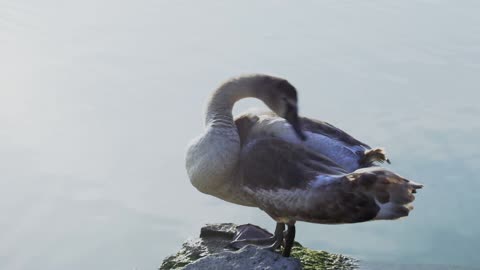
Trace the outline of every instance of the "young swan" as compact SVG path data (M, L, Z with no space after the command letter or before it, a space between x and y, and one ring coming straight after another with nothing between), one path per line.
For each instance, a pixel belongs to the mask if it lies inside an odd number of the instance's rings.
M205 131L189 145L186 157L186 167L192 185L202 192L232 203L260 208L275 220L277 224L274 237L266 239L245 239L232 242L232 247L239 248L249 243L261 244L273 250L284 244L283 256L289 256L295 235L295 221L302 221L325 224L352 223L383 219L397 219L407 215L413 208L410 203L414 200L414 193L423 186L407 180L392 172L380 167L374 166L373 162L383 162L388 160L383 149L373 149L339 129L325 122L298 117L297 91L288 81L276 77L259 74L235 78L221 85L212 95L209 100L205 119ZM235 120L232 115L232 109L236 101L248 97L261 99L273 112L243 114ZM284 236L285 223L289 229Z

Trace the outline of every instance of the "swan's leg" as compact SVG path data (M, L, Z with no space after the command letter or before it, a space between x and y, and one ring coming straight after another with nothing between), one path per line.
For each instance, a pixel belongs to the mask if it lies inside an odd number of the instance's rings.
M280 247L283 243L284 239L284 235L285 225L284 223L277 223L274 235L275 241L273 244L265 248L272 251L274 251Z
M285 237L285 244L284 249L282 255L285 257L289 257L293 246L295 235L295 225L288 225L288 228L287 233Z
M239 249L247 245L256 245L270 250L274 250L280 247L280 246L283 242L284 235L283 235L285 228L285 224L281 223L277 223L274 235L270 237L266 238L262 238L246 239L236 240L229 243L228 247L236 249Z

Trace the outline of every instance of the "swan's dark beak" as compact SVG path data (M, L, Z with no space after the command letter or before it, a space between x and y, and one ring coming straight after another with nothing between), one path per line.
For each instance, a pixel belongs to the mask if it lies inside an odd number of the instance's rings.
M287 111L285 119L290 123L296 134L302 141L305 141L307 138L305 134L302 129L302 124L300 119L298 115L298 109L296 106L289 104L287 107Z

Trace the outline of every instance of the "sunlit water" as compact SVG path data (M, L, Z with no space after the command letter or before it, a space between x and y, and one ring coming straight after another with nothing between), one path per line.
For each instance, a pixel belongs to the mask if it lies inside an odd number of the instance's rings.
M201 132L204 102L210 91L226 78L243 73L263 72L286 77L299 89L302 114L331 122L373 146L385 146L393 163L390 168L404 176L425 184L426 188L419 193L411 216L400 221L334 226L299 223L296 239L308 247L346 254L371 263L371 269L385 269L384 264L411 264L410 269L443 269L438 265L456 265L473 268L480 264L479 176L480 100L480 2L430 0L398 1L133 1L34 1L0 0L0 269L156 269L166 255L175 252L186 238L197 235L202 224L209 222L255 223L273 230L274 223L260 210L232 205L197 192L190 184L184 169L184 150L188 141ZM235 107L236 112L262 103L248 100ZM389 265L389 269L405 269L409 267Z

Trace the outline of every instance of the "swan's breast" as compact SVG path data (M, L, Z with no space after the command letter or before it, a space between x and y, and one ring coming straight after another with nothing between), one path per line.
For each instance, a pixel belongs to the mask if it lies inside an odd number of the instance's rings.
M235 175L233 172L236 165L233 161L230 153L226 152L221 143L216 145L209 142L207 138L200 137L192 141L187 151L186 160L186 168L192 185L198 190L203 193L214 196L225 201L246 206L257 206L252 202L246 198L244 191L236 185Z
M231 175L237 163L240 149L238 135L232 134L228 134L224 132L207 131L204 135L193 140L189 145L186 156L186 169L192 185L203 193L226 199L222 197L228 196L227 192L231 183Z

